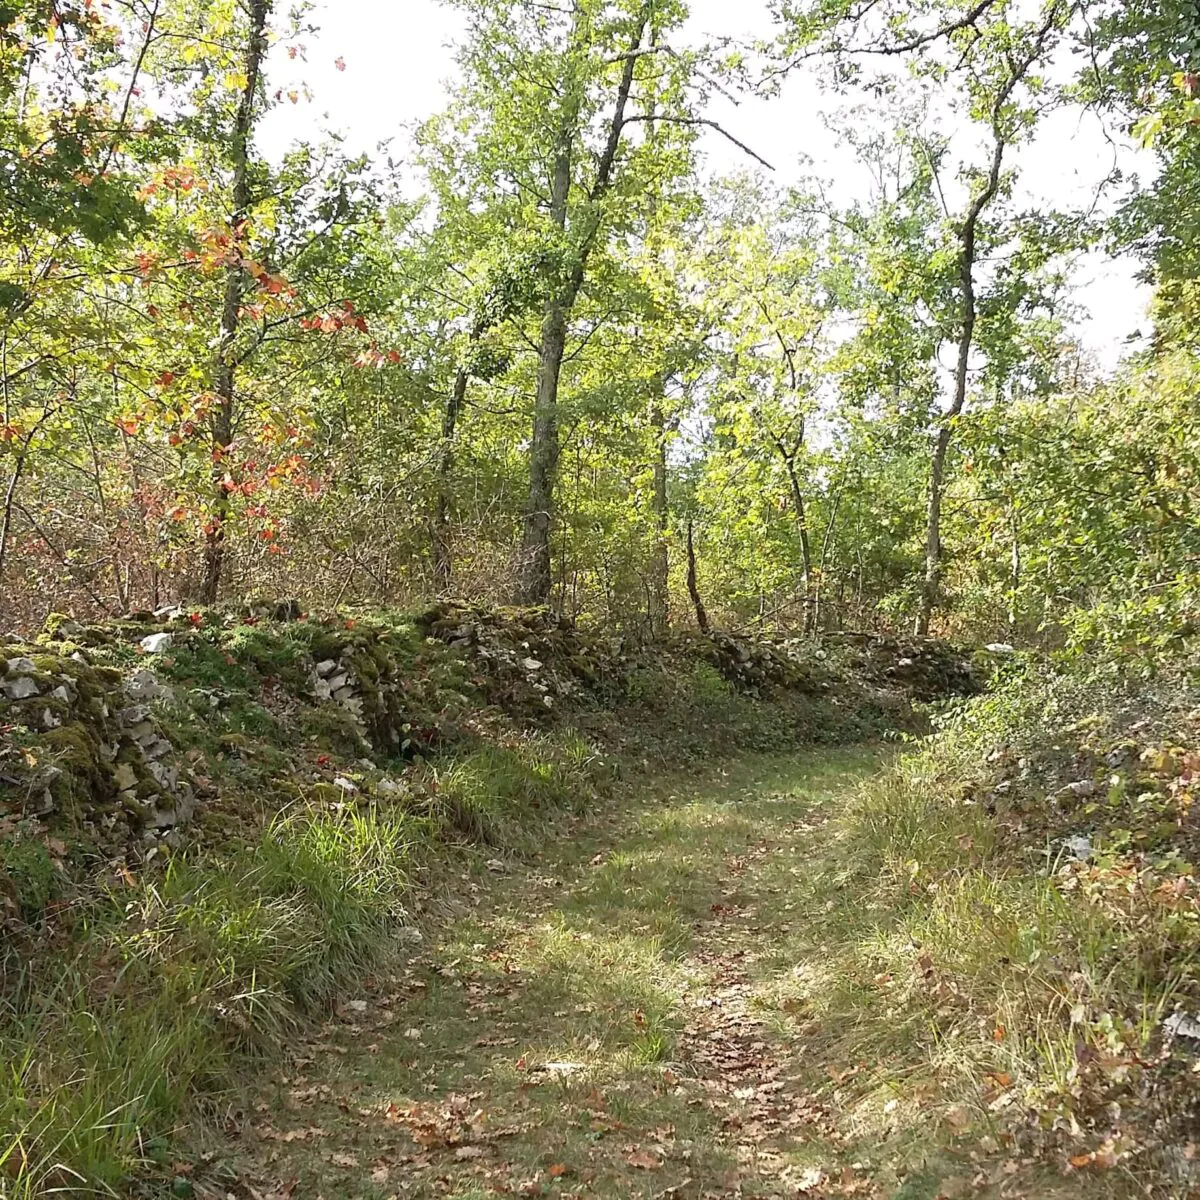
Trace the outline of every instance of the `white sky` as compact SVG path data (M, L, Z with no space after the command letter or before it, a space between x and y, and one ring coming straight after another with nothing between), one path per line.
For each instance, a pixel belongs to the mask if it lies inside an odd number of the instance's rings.
M390 138L402 152L405 130L440 109L446 102L445 82L455 71L451 46L461 27L459 16L434 0L317 0L314 18L322 32L306 41L306 62L294 64L278 54L271 76L276 83L301 79L313 91L313 102L285 103L271 114L263 133L264 150L274 157L294 138L315 138L327 130L341 133L351 154L372 150ZM774 182L785 185L812 170L830 182L832 199L845 203L866 187L861 166L821 120L821 113L835 111L840 101L822 93L812 75L793 77L775 99L746 98L737 106L718 98L708 113L775 166ZM1087 205L1116 157L1125 171L1154 169L1127 145L1109 141L1096 118L1062 110L1049 120L1033 145L1025 148L1017 162L1022 172L1021 194L1038 207ZM1136 263L1093 255L1079 265L1080 300L1092 313L1080 330L1085 344L1105 368L1113 366L1133 332L1145 329L1149 289L1135 282ZM765 0L694 0L686 37L697 44L710 36L765 37L772 31ZM714 133L706 133L701 144L710 172L723 173L752 166L738 149Z

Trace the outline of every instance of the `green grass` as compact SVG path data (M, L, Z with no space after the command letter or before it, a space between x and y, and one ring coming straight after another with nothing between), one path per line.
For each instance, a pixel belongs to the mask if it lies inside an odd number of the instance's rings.
M415 866L432 840L428 819L386 809L342 810L297 806L270 824L257 843L223 860L179 857L164 872L89 906L69 961L42 960L23 976L0 1023L0 1158L10 1195L30 1197L76 1183L116 1194L123 1182L165 1146L182 1115L235 1083L241 1063L277 1052L307 1017L332 1002L340 989L395 952Z
M471 662L423 640L409 621L393 619L224 626L212 613L151 666L175 685L175 699L157 704L162 727L198 776L202 849L160 854L137 878L103 864L82 837L68 851L107 881L58 891L66 880L38 841L0 845L6 885L29 922L30 940L0 965L5 997L0 1021L0 1196L24 1200L54 1189L123 1194L143 1174L161 1183L180 1151L180 1131L240 1106L246 1082L304 1039L346 999L405 962L410 908L443 911L484 895L505 908L464 918L446 932L445 976L433 973L402 1017L430 1030L421 1043L392 1043L372 1061L423 1095L432 1083L481 1067L481 1013L460 995L466 963L484 992L503 995L486 1019L515 1030L531 1063L579 1063L579 1074L537 1079L537 1102L546 1121L566 1102L576 1120L562 1153L582 1160L598 1134L586 1107L597 1084L608 1087L605 1121L656 1123L696 1142L695 1161L718 1174L731 1169L732 1156L709 1121L663 1085L685 1050L684 998L706 985L692 952L714 917L714 888L727 859L768 835L776 822L872 767L873 755L833 755L800 774L807 798L788 808L770 790L797 784L794 762L740 762L702 787L679 764L757 748L777 749L865 728L804 695L763 702L738 694L710 668L647 674L615 714L596 695L537 714L539 729L526 729L500 706L485 709ZM362 684L369 712L421 737L412 762L382 762L342 709L305 702L311 659L347 654ZM519 1097L531 1078L506 1051L486 1059L507 1092ZM628 1195L629 1165L613 1160L599 1173L598 1194ZM537 1139L517 1140L530 1176L560 1161ZM577 874L576 886L559 894L547 874L556 869ZM404 775L388 803L376 784L387 773ZM114 648L122 664L145 661L127 646ZM339 774L357 781L357 792L331 782ZM597 752L595 745L622 746L621 758ZM655 773L671 763L673 787Z
M545 833L547 821L560 812L581 811L593 796L604 775L604 761L590 745L574 734L563 736L527 735L508 744L484 743L458 757L446 767L434 766L429 770L436 799L434 809L452 826L471 839L498 846L518 846Z
M24 979L0 1051L12 1067L0 1086L0 1167L19 1200L82 1180L119 1195L132 1173L181 1171L205 1190L235 1176L261 1191L295 1176L299 1194L384 1200L403 1181L413 1196L495 1195L495 1188L617 1198L691 1194L796 1195L819 1177L867 1197L1134 1196L1159 1179L1151 1160L1123 1159L1119 1170L1067 1166L1068 1158L1101 1150L1131 1057L1164 1010L1161 930L1138 913L1066 894L1036 855L1027 861L986 812L935 789L940 773L926 756L894 761L877 748L736 759L707 778L653 776L562 825L601 766L584 744L541 737L477 747L441 771L430 802L399 810L297 804L230 861L176 860L155 882L120 892L94 922L63 983ZM231 1102L251 1115L252 1135L229 1143L199 1119ZM497 861L492 847L450 853L438 838L460 839L469 812L475 836L518 837ZM423 946L395 942L409 907L422 909ZM248 1064L260 1068L258 1095L241 1095Z
M755 1103L734 1093L750 1079L712 1069L696 1057L695 1014L722 1013L705 999L717 994L722 971L772 944L772 917L763 905L764 931L712 908L767 900L759 872L777 869L762 845L876 768L877 752L856 750L795 759L745 759L707 779L648 780L509 871L494 873L474 864L454 886L459 912L430 937L420 960L357 991L359 1009L333 1019L300 1049L307 1066L263 1089L261 1127L269 1131L262 1144L203 1146L245 1177L298 1176L300 1190L337 1200L392 1193L363 1189L368 1174L404 1181L414 1195L484 1196L498 1186L610 1198L661 1195L690 1178L712 1190L740 1177L747 1196L778 1194L772 1172L739 1163L738 1130L709 1105L708 1078L729 1104L729 1117L749 1121ZM731 1046L744 1036L751 1063L786 1056L748 1014L745 1027L731 1025ZM454 1137L395 1169L403 1130L430 1137L448 1124ZM823 1144L790 1154L780 1167L806 1163L817 1153L828 1164L838 1151ZM452 1116L459 1101L478 1113L478 1137ZM456 1156L457 1137L486 1148L482 1158ZM316 1128L321 1136L302 1138L294 1131Z

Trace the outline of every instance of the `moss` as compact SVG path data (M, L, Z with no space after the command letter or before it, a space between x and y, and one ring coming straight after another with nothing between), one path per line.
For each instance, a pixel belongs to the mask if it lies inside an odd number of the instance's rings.
M240 690L249 690L252 685L251 675L227 651L204 636L190 636L157 664L156 669L167 679L203 687Z
M0 841L0 875L7 886L3 889L11 895L26 920L33 920L40 916L48 904L61 893L63 877L43 843L30 839L17 838Z
M338 706L327 703L301 710L298 720L298 734L303 741L311 744L320 750L346 756L354 756L360 754L364 748L364 740L351 715Z
M320 633L313 637L310 647L310 652L314 661L339 660L347 645L346 638L326 633Z
M306 638L296 633L296 627L240 624L234 627L222 636L222 646L238 663L250 667L259 677L277 677L294 686L306 680L309 649Z
M250 701L240 699L227 710L227 719L232 731L256 737L269 737L283 739L284 731L279 721L266 709L261 705Z
M121 742L118 748L115 762L119 764L127 764L135 767L141 765L143 760L140 750L132 743L126 740Z
M111 797L113 789L103 752L101 732L86 722L76 720L44 733L39 742L48 760L62 772L51 785L54 797L61 807L70 810L78 808L93 798L100 801Z

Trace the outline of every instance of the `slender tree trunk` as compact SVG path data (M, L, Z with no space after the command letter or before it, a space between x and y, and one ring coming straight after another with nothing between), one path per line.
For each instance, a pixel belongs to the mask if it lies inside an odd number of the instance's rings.
M1016 88L1042 54L1050 34L1061 16L1061 5L1051 4L1036 38L1020 60L1009 60L1009 75L993 101L991 110L992 158L984 187L970 202L959 230L959 276L961 292L961 320L952 404L933 440L928 498L924 578L914 629L917 636L928 636L933 612L938 603L941 589L943 549L941 537L941 517L948 455L956 423L966 404L970 362L977 319L975 272L980 217L999 193L1004 158L1011 134L1006 132L1004 111Z
M814 632L820 628L823 619L824 585L827 575L829 557L834 544L834 537L843 489L840 483L834 493L830 514L823 538L814 596L813 612L814 616Z
M806 633L811 631L814 625L814 600L813 585L814 573L811 541L805 499L796 468L794 456L785 454L784 459L792 496L801 551L802 569L802 582L804 597L804 611L803 628Z
M451 485L455 460L455 441L458 422L465 403L470 376L465 368L460 367L456 373L453 388L447 403L443 422L441 451L438 464L437 487L433 525L433 550L435 575L439 595L449 592L453 571L453 563L450 545L450 529Z
M960 232L959 272L962 303L961 322L952 402L933 440L928 491L924 577L914 630L918 637L928 637L933 612L938 603L941 588L943 549L941 537L941 517L944 497L947 460L955 425L966 404L970 364L977 318L977 309L974 276L978 219L998 188L1004 143L997 137L991 174L986 188L972 203Z
M711 628L709 619L698 588L697 569L697 561L694 540L693 520L689 518L687 529L687 557L688 561L687 584L688 589L695 613L698 627L702 633L709 633Z
M649 413L649 421L654 442L652 505L654 541L650 568L649 619L651 636L663 636L669 628L669 519L668 496L667 428L662 404L665 382L660 375L654 382L654 394Z
M200 600L211 604L218 598L225 567L230 501L224 482L230 467L226 462L233 440L237 360L234 353L247 278L240 262L226 266L223 306L213 389L217 404L211 420L213 455L213 508L206 534ZM231 229L234 246L242 238L251 210L250 145L254 119L254 108L267 47L266 29L273 0L251 0L249 29L244 64L245 81L237 109L231 145L231 158L233 167Z
M530 461L530 485L522 548L522 559L517 599L522 604L544 604L549 600L552 586L551 534L555 487L560 449L557 406L557 397L567 333L567 314L560 297L548 302L543 318Z
M549 602L553 583L551 541L559 451L558 391L570 317L586 276L587 263L602 223L601 202L609 189L626 120L626 113L640 48L652 11L652 0L647 1L625 61L606 140L587 199L580 239L566 280L553 289L544 307L530 454L530 481L516 591L517 603L541 605ZM567 233L572 178L574 144L579 135L580 101L571 78L564 80L564 102L552 169L549 212L554 227Z
M42 414L25 436L22 445L16 454L12 472L4 489L3 507L0 511L0 581L2 581L11 537L14 513L20 506L17 502L17 494L32 446L39 432L52 415L54 410L44 409ZM7 423L9 410L7 392L5 398L5 414Z
M1010 502L1011 553L1010 570L1010 596L1008 618L1010 635L1016 640L1019 615L1018 608L1023 566L1020 536L1020 526L1016 511L1015 503Z
M520 604L546 604L552 589L551 523L558 462L560 452L557 407L558 390L566 342L569 312L575 298L568 285L566 292L561 287L546 300L541 328L530 456L530 480L516 598ZM566 231L578 110L577 102L569 102L559 132L551 183L550 212L555 229ZM581 281L583 262L579 260Z
M17 491L23 472L26 455L22 452L18 457L4 492L3 510L0 516L0 584L2 582L7 560L7 554L11 533L13 515Z

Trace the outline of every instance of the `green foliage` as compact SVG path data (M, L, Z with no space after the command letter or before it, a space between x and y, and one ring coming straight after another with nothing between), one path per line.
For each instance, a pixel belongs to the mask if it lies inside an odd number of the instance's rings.
M59 869L47 848L39 839L18 837L0 840L0 886L0 891L9 894L20 912L30 920L38 918L61 890L62 880Z

